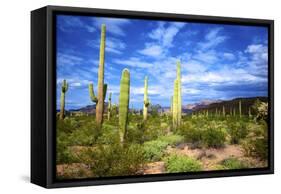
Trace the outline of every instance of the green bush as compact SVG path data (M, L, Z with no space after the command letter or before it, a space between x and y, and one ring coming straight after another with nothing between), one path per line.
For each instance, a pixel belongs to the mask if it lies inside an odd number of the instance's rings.
M146 160L150 162L153 161L159 161L162 157L164 155L164 151L165 149L168 145L168 143L160 140L154 140L146 142L145 142L143 146L144 150L144 156Z
M215 122L211 122L210 125L206 126L205 127L202 137L203 142L205 146L210 147L214 147L216 148L221 147L224 145L226 138L226 129L221 126L216 124Z
M248 164L237 159L238 158L230 157L232 158L228 158L222 161L221 163L222 169L242 169L250 167L248 165Z
M169 156L164 159L166 171L169 173L185 172L189 172L198 171L202 170L202 164L198 161L192 158L185 156L173 154Z
M242 148L243 148L245 153L247 156L258 157L264 160L268 158L268 130L266 122L262 122L259 124L253 124L250 126L249 127L250 132L243 142L242 143Z
M180 134L184 136L185 141L191 143L196 144L200 144L202 142L202 138L203 130L202 130L195 125L189 122L187 122L180 126L179 130L178 130Z
M132 175L138 174L141 169L142 169L144 164L143 151L141 146L136 144L126 145L123 146L119 144L113 144L111 145L100 145L95 149L88 149L88 151L84 153L91 159L86 161L90 167L95 177L119 176L123 176Z
M169 135L165 136L162 136L157 139L159 140L167 143L167 145L177 145L183 142L184 141L184 137L180 135Z
M77 162L78 160L69 149L67 139L67 134L61 134L58 138L57 136L56 147L56 163L59 164L65 164Z
M163 157L165 150L166 149L168 145L176 145L182 142L184 138L182 136L178 135L171 135L167 136L162 136L155 140L149 141L144 143L143 148L144 146L144 155L146 160L149 161L158 161Z
M241 122L238 121L234 122L230 122L229 125L229 133L231 138L230 141L233 144L237 144L239 143L241 139L243 139L247 136L248 132L247 128L244 122Z

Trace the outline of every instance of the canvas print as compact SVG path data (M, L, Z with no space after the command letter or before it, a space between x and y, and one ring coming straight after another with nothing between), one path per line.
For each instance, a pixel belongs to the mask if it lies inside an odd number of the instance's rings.
M168 21L71 15L57 14L56 19L56 137L56 178L60 180L92 178L135 176L145 176L153 174L190 173L199 172L236 170L268 167L268 29L262 26Z

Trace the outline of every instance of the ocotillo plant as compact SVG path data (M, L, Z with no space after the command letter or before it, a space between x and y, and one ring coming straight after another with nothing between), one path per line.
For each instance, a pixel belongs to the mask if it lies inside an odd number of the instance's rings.
M65 95L68 89L68 82L67 84L66 80L63 80L62 86L61 89L61 97L60 102L61 100L60 113L60 119L64 119L65 115Z
M124 139L127 129L128 116L129 108L130 87L130 75L129 70L125 69L122 72L122 74L120 86L119 106L119 131L120 143L122 144L124 143Z
M176 111L178 111L177 115L178 113L177 124L179 125L181 124L182 112L182 99L181 84L181 66L180 61L177 61L177 72L178 88L178 110Z
M112 109L111 99L112 95L111 91L109 94L108 103L108 109L107 107L108 113L108 120L110 120L111 113Z
M148 107L150 103L148 97L148 79L146 75L144 82L144 98L143 113L143 120L146 121L147 119L147 115Z
M101 32L100 51L99 60L98 79L98 84L97 97L95 96L93 88L93 84L90 84L89 86L89 90L90 96L92 101L96 103L96 122L99 128L102 126L103 118L104 106L104 102L106 91L107 86L108 85L104 84L104 65L105 51L106 31L106 27L103 23L102 25L101 28Z
M222 111L222 115L225 116L225 107L223 105Z
M178 124L178 81L176 78L174 81L174 89L173 104L173 127L176 127Z
M242 113L242 108L241 99L239 102L239 115L241 119Z

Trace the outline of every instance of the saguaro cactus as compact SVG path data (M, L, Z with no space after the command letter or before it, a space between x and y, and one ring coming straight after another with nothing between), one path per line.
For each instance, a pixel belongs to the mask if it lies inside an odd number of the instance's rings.
M241 119L242 116L242 108L241 99L239 102L239 115Z
M119 106L119 129L120 143L123 144L125 135L127 130L128 115L129 109L129 105L130 87L130 74L128 69L124 69L122 72L122 74L120 86Z
M104 105L104 101L106 93L107 86L108 85L104 84L104 65L105 51L106 27L104 24L102 24L101 29L101 33L100 52L99 60L98 79L98 86L97 97L95 96L93 88L93 84L90 84L89 86L89 90L90 96L92 101L96 103L96 122L99 128L102 126L103 119Z
M249 117L252 117L251 111L251 107L249 107L248 114Z
M60 109L60 119L64 119L65 115L65 95L68 89L68 82L67 84L66 80L63 80L62 86L61 89L61 96L60 100L61 104Z
M182 110L182 103L181 86L181 68L180 61L177 61L177 76L174 82L174 91L172 111L173 111L173 126L175 127L181 124Z
M108 101L108 108L107 106L108 114L108 120L110 120L112 108L111 100L112 94L110 91Z
M173 125L175 128L178 124L178 81L176 78L174 81L174 89L173 104Z
M182 112L182 99L181 84L181 66L180 61L177 61L177 73L178 87L177 85L178 89L178 110L176 111L178 111L177 115L178 113L178 119L177 117L178 121L177 124L179 125L181 124Z
M233 111L233 116L236 116L236 110L234 106Z
M150 103L148 97L148 79L146 75L144 82L144 98L143 113L143 120L146 121L147 119L147 115L148 107Z
M223 116L225 116L225 107L223 105L222 112Z

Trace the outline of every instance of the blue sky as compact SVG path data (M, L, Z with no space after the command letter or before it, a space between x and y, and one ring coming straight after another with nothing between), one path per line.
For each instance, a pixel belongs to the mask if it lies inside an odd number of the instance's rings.
M69 84L69 89L66 95L66 109L77 108L92 104L88 92L88 84L92 82L97 93L97 78L99 58L100 30L102 24L106 24L105 80L108 85L108 92L112 92L112 103L118 103L121 73L124 68L129 68L131 77L130 98L130 107L139 108L143 107L143 93L144 77L148 75L148 90L151 103L166 106L170 106L170 98L173 94L173 81L176 77L176 61L180 59L182 66L182 93L183 105L190 104L204 100L211 100L218 99L225 100L238 97L267 96L268 84L267 74L268 64L268 41L267 28L263 27L231 25L160 21L80 16L58 15L57 20L57 107L59 107L60 90L62 80L66 79Z

